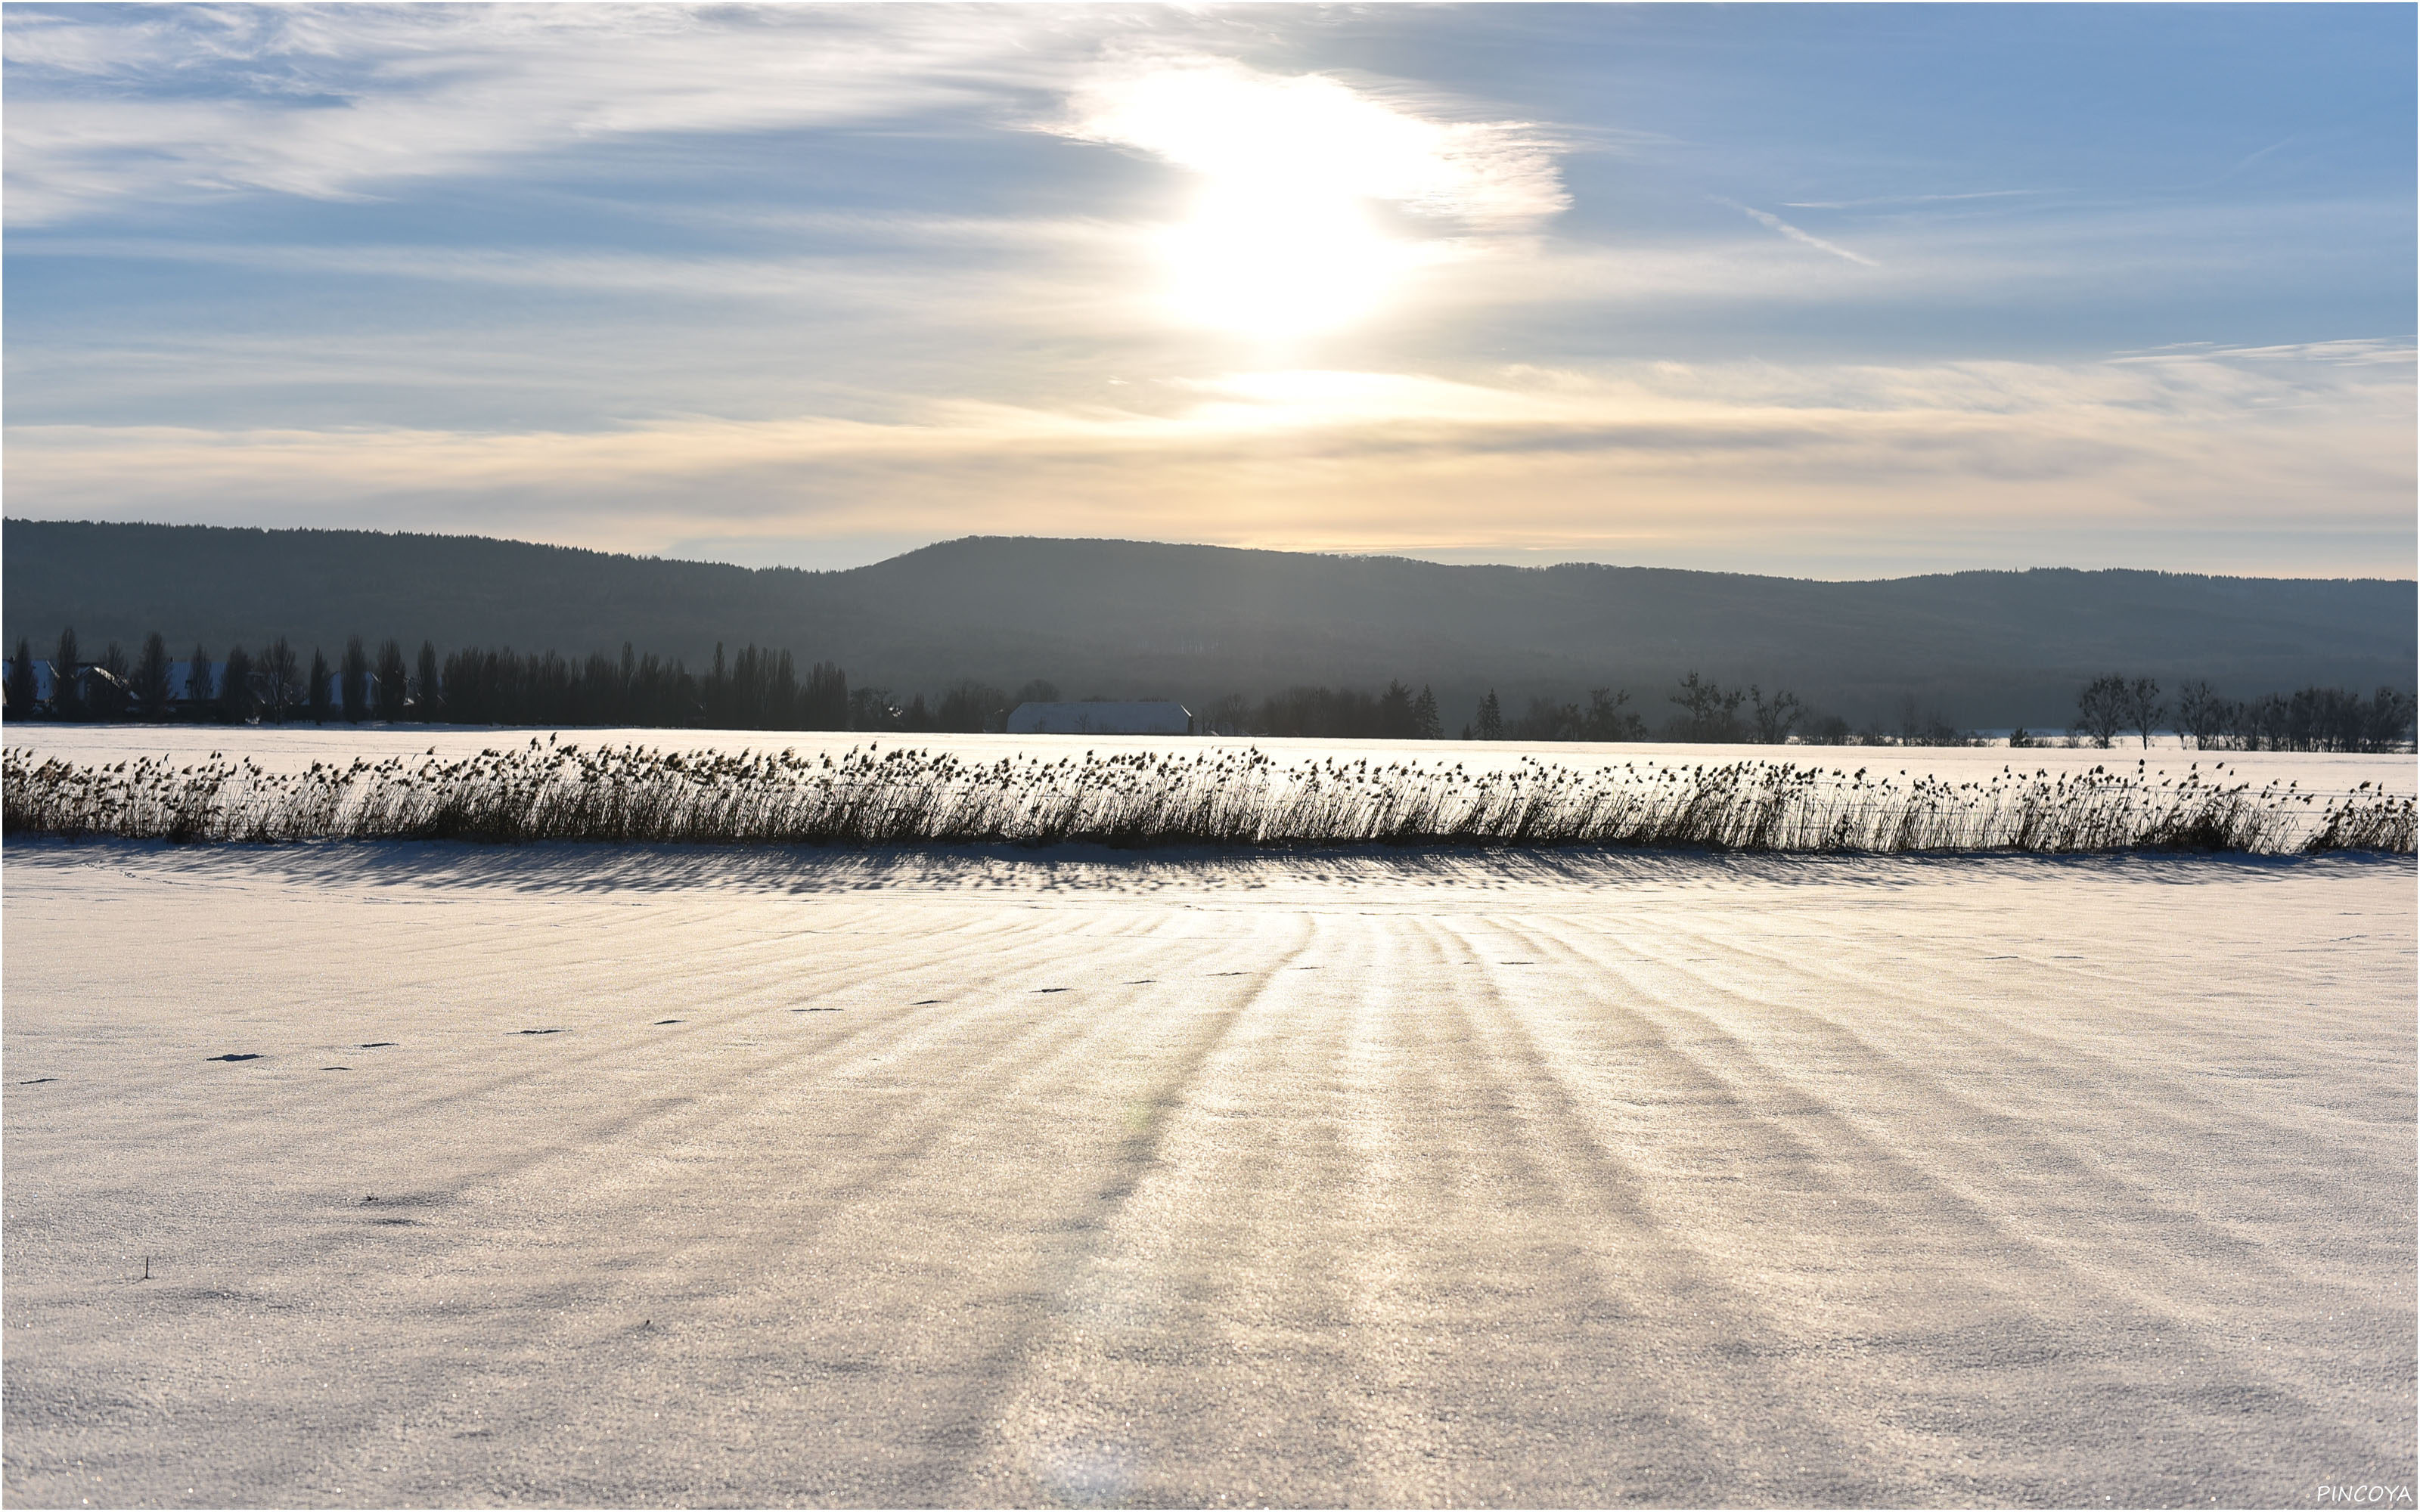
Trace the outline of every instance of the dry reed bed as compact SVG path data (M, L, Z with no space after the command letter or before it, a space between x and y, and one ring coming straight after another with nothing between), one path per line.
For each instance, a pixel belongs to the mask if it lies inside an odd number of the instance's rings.
M2415 801L2371 786L2334 794L2231 779L2224 763L2178 777L2097 766L2082 774L2007 769L1984 780L1880 775L1757 760L1693 765L1566 766L1527 756L1512 769L1469 772L1461 764L1334 760L1287 766L1254 749L975 760L916 748L854 748L842 756L581 748L550 740L467 758L397 757L282 774L222 755L178 766L165 757L85 765L10 748L5 756L5 830L8 835L270 842L339 839L775 844L1054 843L1280 847L1359 843L1499 846L1659 846L1764 852L2025 852L2057 854L2139 850L2413 852Z

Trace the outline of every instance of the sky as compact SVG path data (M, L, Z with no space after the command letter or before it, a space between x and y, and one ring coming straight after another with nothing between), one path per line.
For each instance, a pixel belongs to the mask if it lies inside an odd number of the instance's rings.
M1101 536L1521 563L1587 561L1842 579L2044 565L2408 579L2415 574L2415 9L2409 6L1409 6L8 7L5 33L5 485L9 516L469 532L754 565L849 566L965 534Z

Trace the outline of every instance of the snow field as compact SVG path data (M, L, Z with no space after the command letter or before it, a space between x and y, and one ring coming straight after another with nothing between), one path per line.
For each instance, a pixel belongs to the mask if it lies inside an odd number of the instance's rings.
M346 845L243 850L12 843L6 858L7 1494L17 1503L2288 1503L2320 1484L2413 1480L2414 892L2410 862L1123 856Z

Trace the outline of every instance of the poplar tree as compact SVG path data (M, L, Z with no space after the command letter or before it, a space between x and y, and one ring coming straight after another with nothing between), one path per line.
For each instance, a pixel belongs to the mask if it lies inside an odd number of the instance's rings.
M358 634L349 637L342 656L340 678L340 696L342 717L349 723L357 724L368 716L369 702L370 662L362 638Z
M232 723L247 722L254 716L256 706L254 665L249 654L239 644L229 649L221 678L218 695L219 715L223 721Z
M85 709L76 670L81 658L75 633L71 626L62 629L52 661L54 693L53 698L54 717L63 719L76 719L84 717Z
M375 706L379 719L391 722L399 721L404 717L407 700L408 671L403 652L397 640L389 638L380 645L376 665L376 688Z
M331 695L332 671L323 653L315 646L305 687L304 702L314 724L324 725L335 709Z
M33 716L38 699L39 686L29 641L23 637L8 664L6 687L7 717L11 721L27 719Z
M441 682L438 653L431 641L424 640L417 658L417 674L413 688L413 717L421 722L434 722L439 717Z
M303 693L302 667L290 642L281 634L262 655L257 672L265 713L282 725L302 699Z
M214 697L213 671L204 646L196 642L187 665L184 698L197 715Z
M168 713L171 675L171 659L163 635L155 630L147 637L141 656L133 671L132 689L140 717L148 720L163 720Z

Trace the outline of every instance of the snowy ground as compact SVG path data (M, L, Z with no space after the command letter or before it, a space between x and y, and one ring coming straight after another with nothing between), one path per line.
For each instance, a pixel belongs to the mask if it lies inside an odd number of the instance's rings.
M269 849L10 844L5 861L5 1493L11 1504L976 1503L2311 1504L2320 1485L2414 1484L2414 872L2407 861L1131 856L337 846Z

